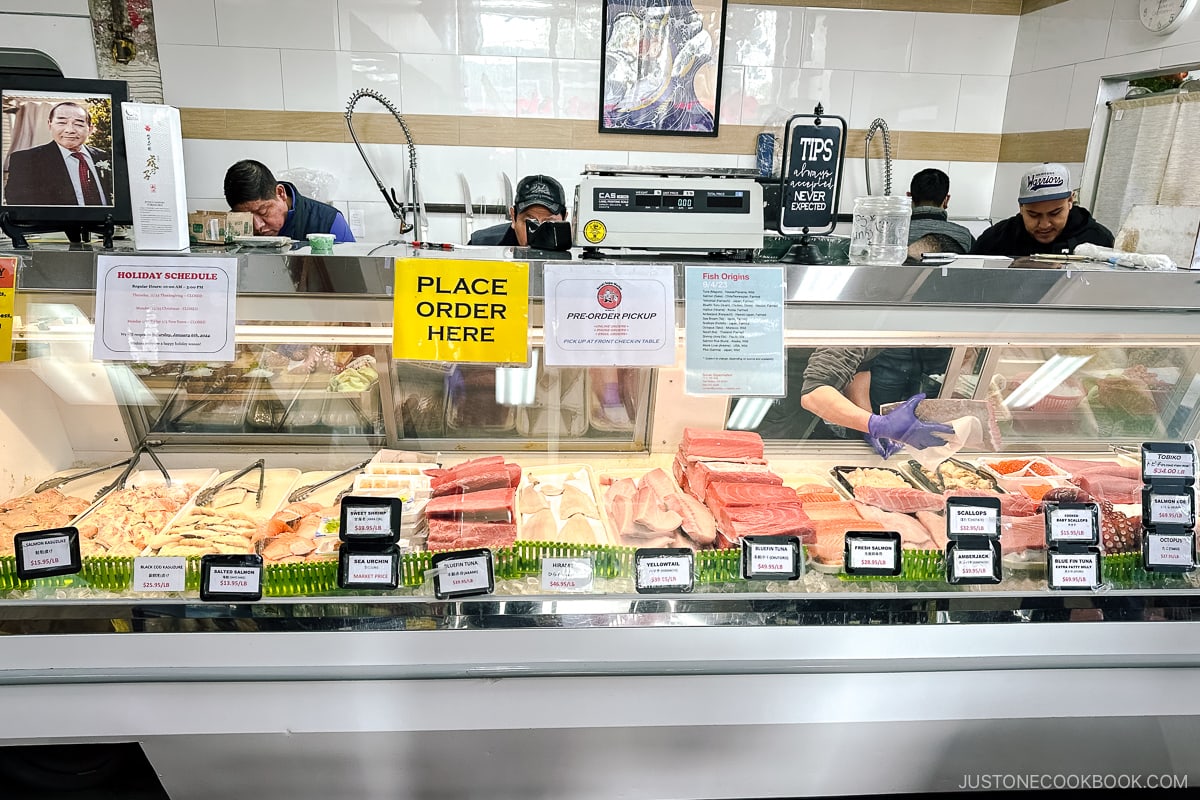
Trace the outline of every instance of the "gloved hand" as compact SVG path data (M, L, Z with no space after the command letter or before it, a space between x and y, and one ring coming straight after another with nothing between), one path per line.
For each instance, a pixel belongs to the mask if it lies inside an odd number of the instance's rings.
M864 434L864 439L879 456L885 460L889 458L902 448L902 443L886 439L882 439L869 434Z
M878 439L888 439L911 446L917 449L944 445L946 440L936 434L953 434L953 427L940 423L930 423L919 420L915 415L915 409L918 403L926 398L924 393L915 395L894 410L885 415L871 415L868 424L868 434Z

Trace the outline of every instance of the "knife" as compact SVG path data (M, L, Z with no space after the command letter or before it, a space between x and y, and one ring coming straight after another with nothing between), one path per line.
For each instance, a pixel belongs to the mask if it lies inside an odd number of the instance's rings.
M506 220L512 221L513 217L512 211L514 198L512 184L510 179L506 173L502 173L503 180L505 188L505 210L504 214Z
M473 232L474 217L473 208L469 184L465 174L460 172L459 177L463 192L464 198L463 243L468 243Z

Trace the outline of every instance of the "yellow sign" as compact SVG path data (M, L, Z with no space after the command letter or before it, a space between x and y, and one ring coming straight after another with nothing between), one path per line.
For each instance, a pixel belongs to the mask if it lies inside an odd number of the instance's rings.
M590 243L596 244L604 240L606 236L606 226L601 220L589 220L584 227L584 237Z
M12 357L12 336L13 330L16 287L15 280L18 260L14 257L0 258L0 362L10 362Z
M528 360L528 264L520 262L446 260L431 258L402 258L395 261L393 358L404 360L525 364Z

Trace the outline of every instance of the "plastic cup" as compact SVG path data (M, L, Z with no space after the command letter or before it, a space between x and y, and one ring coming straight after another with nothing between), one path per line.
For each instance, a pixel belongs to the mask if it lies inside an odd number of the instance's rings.
M335 238L333 234L323 233L309 233L307 237L310 247L310 252L315 255L325 255L333 253L333 246Z

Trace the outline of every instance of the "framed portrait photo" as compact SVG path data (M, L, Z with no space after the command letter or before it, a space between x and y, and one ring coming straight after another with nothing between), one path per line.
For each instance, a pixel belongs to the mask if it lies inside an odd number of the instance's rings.
M603 0L599 132L704 136L714 137L718 134L726 0Z

